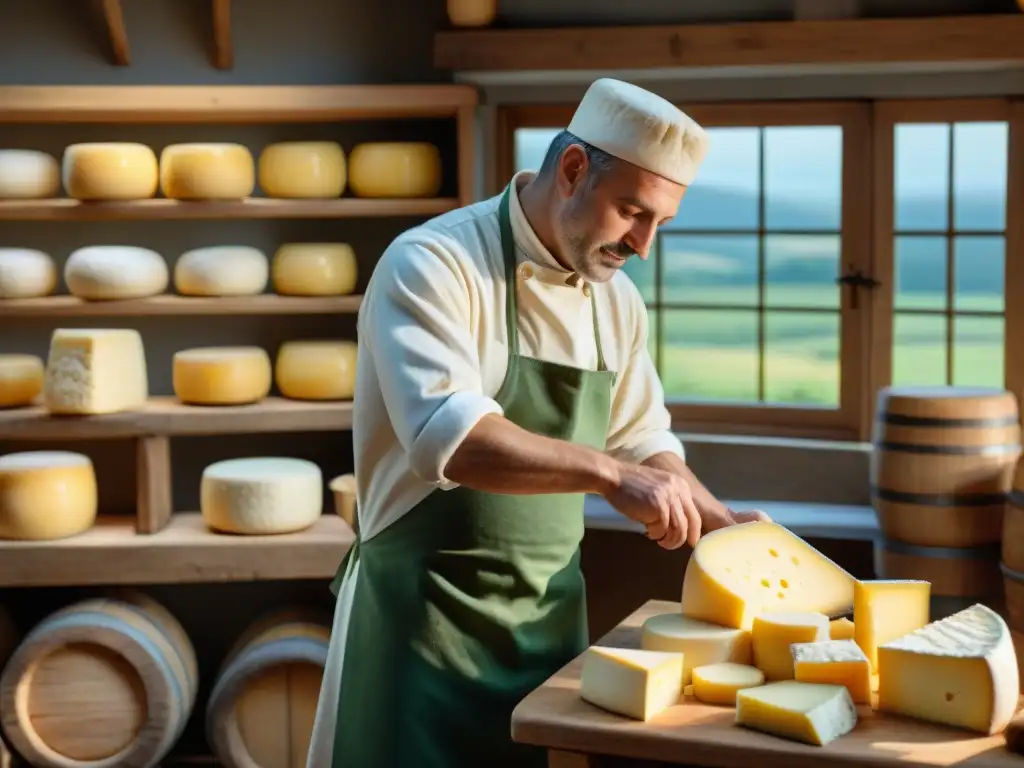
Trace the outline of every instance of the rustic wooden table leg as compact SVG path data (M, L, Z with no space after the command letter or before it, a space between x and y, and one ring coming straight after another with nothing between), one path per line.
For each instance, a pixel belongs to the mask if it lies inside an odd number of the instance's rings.
M595 768L596 764L588 755L581 753L558 750L548 750L548 768Z
M173 509L172 498L170 442L167 436L142 436L136 440L137 464L136 473L137 493L137 516L136 531L141 534L153 534L162 530L169 522Z

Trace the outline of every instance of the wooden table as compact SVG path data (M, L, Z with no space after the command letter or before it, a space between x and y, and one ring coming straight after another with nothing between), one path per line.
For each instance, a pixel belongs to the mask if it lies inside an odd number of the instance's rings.
M701 704L690 697L646 723L608 713L583 701L578 693L581 658L577 658L528 696L516 708L512 716L512 734L515 741L547 748L550 768L636 768L661 765L685 765L706 768L831 768L835 765L862 768L1024 768L1024 758L1005 751L1003 736L983 737L964 731L873 712L869 707L859 707L860 720L855 730L824 747L807 746L734 725L735 709ZM642 621L655 614L680 611L678 602L649 601L596 644L638 648Z

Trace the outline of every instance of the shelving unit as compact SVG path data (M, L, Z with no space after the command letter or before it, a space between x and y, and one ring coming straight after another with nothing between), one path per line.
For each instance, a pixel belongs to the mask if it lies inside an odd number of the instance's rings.
M241 316L278 315L349 314L358 312L362 296L297 297L265 294L254 296L213 298L164 295L143 299L116 301L85 301L72 296L54 296L30 299L0 300L0 318L31 317L41 318L159 316L193 315L202 316L237 315Z

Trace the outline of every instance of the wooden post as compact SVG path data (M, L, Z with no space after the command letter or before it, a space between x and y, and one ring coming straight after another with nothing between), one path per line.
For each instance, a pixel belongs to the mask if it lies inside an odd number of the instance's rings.
M170 440L165 436L142 436L136 441L137 464L136 473L137 495L137 520L136 529L139 534L152 534L161 531L169 522L173 510L171 473Z
M595 764L588 755L581 753L558 750L548 750L548 768L595 768Z
M460 206L467 206L476 201L476 106L458 107L457 116L457 159L458 197Z

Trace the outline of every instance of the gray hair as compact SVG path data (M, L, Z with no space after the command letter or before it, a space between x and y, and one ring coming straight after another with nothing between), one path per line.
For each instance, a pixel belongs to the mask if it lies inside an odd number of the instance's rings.
M543 177L551 175L554 171L563 153L572 145L578 145L582 147L588 159L589 166L588 177L588 184L592 185L599 177L611 169L616 158L608 153L589 144L568 131L564 130L555 136L550 144L537 175Z

